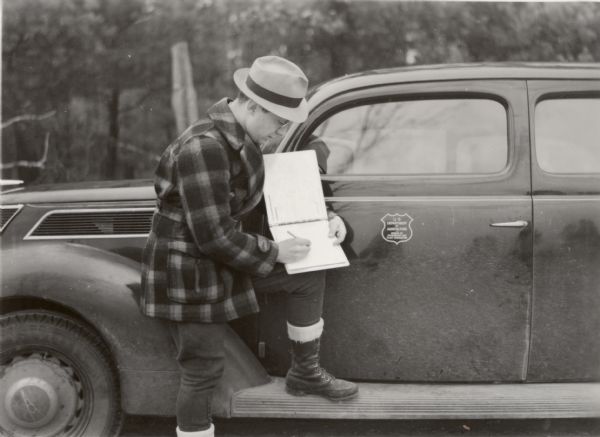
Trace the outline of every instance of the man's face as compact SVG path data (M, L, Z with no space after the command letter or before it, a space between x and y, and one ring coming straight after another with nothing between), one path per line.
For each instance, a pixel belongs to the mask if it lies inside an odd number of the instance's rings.
M288 121L272 113L265 110L257 104L250 102L248 106L248 111L245 125L247 133L248 133L255 143L260 144L265 141L268 137L272 135L279 129L288 123Z

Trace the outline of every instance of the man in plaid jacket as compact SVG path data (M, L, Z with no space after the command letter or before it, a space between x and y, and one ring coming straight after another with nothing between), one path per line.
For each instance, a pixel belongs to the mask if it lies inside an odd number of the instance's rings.
M319 366L319 342L323 327L322 312L325 277L324 271L287 275L282 264L299 260L310 251L310 240L295 238L276 243L264 236L241 231L240 220L260 203L264 178L264 168L260 145L288 121L303 122L308 114L306 95L308 82L302 71L289 61L273 55L256 59L252 66L235 71L234 81L241 92L235 100L223 99L208 109L207 118L192 125L166 149L157 168L155 182L158 207L143 255L141 311L148 316L166 319L177 349L177 358L182 374L176 408L178 437L209 437L214 435L210 409L212 393L222 375L224 366L224 338L226 322L259 311L255 292L286 291L288 334L292 345L293 359L286 378L287 391L293 394L315 393L337 401L354 396L359 388L354 384L334 377ZM346 232L342 219L332 214L330 218L330 235L342 242Z

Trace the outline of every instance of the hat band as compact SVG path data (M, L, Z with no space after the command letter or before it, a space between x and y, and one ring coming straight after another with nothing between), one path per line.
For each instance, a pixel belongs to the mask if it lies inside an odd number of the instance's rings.
M246 86L253 92L258 96L273 103L283 106L291 108L295 108L299 106L304 98L293 98L282 95L269 90L265 88L253 81L251 77L248 74L246 81Z

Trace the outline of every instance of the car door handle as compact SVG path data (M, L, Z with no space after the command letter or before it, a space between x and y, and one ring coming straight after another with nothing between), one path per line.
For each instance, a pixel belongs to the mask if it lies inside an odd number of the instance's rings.
M528 222L524 220L516 220L518 221L506 222L499 222L490 224L491 227L503 227L520 228L524 227L528 225Z

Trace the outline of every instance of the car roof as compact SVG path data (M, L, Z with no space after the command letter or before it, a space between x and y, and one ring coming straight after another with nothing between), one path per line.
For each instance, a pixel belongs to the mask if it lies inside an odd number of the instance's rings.
M350 90L394 84L439 81L491 79L505 80L510 79L533 80L565 80L582 79L600 80L600 63L518 63L480 63L424 65L372 70L344 76L325 82L311 90L310 103L312 107L333 96Z

